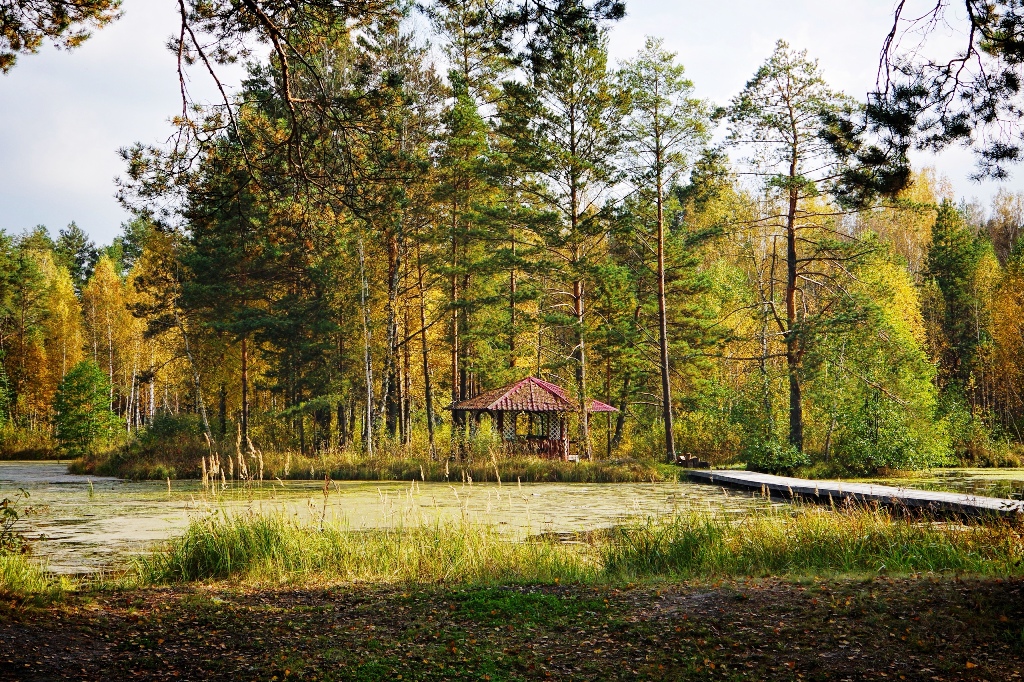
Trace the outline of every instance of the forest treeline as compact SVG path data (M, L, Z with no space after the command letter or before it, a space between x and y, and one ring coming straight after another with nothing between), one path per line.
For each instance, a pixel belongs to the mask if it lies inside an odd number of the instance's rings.
M1001 464L1019 461L1024 421L1024 195L1001 190L987 207L955 200L943 179L923 170L897 198L854 203L842 191L848 157L833 126L858 103L830 87L814 59L781 41L736 97L725 103L703 101L673 54L654 38L632 59L613 65L607 55L608 23L540 14L525 31L492 20L486 0L440 0L419 11L393 5L361 22L303 19L276 37L304 58L255 60L229 104L190 110L169 145L126 148L120 198L136 214L110 246L98 248L73 224L53 238L42 227L2 238L0 416L6 457L59 449L72 455L133 457L222 453L245 456L271 451L473 457L466 420L446 409L454 402L532 374L615 406L619 414L574 419L574 447L583 457L661 459L682 453L779 472L812 465L852 474L958 463Z

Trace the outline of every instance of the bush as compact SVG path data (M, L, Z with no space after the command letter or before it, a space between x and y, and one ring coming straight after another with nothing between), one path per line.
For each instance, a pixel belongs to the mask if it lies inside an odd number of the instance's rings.
M945 401L945 415L943 421L950 435L953 453L961 464L970 466L1021 467L1024 455L1019 448L1015 448L1008 438L1001 437L990 428L979 414L971 412L963 400L953 397Z
M24 537L16 528L27 512L20 506L20 502L29 497L29 493L23 489L19 489L18 493L13 499L6 497L0 499L0 555L25 552L27 547Z
M203 440L203 431L199 415L195 414L181 414L177 415L161 411L155 415L151 424L139 433L139 438L145 445L153 445L170 441L176 441Z
M929 432L925 433L908 419L906 407L876 397L845 416L841 427L836 434L835 460L846 472L857 475L872 474L880 470L914 470L953 463L949 455L948 442L944 425L941 421L933 422Z
M745 450L748 469L773 474L790 474L799 467L808 466L811 462L810 457L790 444L780 442L776 440L750 442Z
M57 445L48 429L44 430L34 430L16 425L10 421L0 427L0 460L28 460L51 459L57 456Z
M138 432L134 438L122 446L101 455L92 454L81 457L70 466L71 473L104 475L139 480L156 479L199 478L202 458L211 454L204 438L198 415L188 414L176 415L168 413L158 413L149 427Z

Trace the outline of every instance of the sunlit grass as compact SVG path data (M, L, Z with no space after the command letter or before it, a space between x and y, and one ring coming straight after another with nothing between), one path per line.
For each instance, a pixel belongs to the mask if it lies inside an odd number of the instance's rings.
M164 583L235 577L259 583L330 580L352 582L452 582L495 583L525 581L561 581L583 582L593 580L599 571L599 555L593 550L546 540L518 541L488 526L458 523L383 530L349 531L334 525L319 527L299 524L280 514L247 514L194 521L183 535L168 542L157 551L134 558L134 571L141 583Z
M614 530L574 536L569 543L558 537L517 535L467 521L383 530L353 531L331 524L321 528L274 514L218 515L192 523L185 534L134 560L133 576L141 584L230 579L259 583L354 582L512 583L517 582L614 582L668 578L686 579L707 577L943 573L997 576L1024 575L1024 540L1018 527L999 522L966 526L918 522L893 516L883 510L835 510L811 507L794 510L763 510L738 519L708 512L687 512L661 519L638 522Z
M621 577L668 576L682 578L717 576L742 576L819 574L833 575L871 573L901 574L922 573L961 573L977 575L1018 575L1024 573L1024 539L1019 526L999 521L968 526L921 522L893 516L885 510L864 509L840 511L819 507L804 507L792 513L763 512L732 520L708 514L686 514L617 531L605 550L604 565L607 573Z
M450 463L427 459L396 458L374 460L327 460L324 469L335 480L416 480L436 482L471 480L475 482L538 483L545 482L580 483L616 483L677 481L680 475L680 468L655 463L624 460L570 462L527 457L480 458L470 463ZM307 469L300 465L291 470L288 477L309 478ZM316 461L307 468L316 469Z
M0 598L18 601L34 601L40 603L52 602L59 599L67 592L75 588L70 579L52 574L31 557L18 553L0 554Z

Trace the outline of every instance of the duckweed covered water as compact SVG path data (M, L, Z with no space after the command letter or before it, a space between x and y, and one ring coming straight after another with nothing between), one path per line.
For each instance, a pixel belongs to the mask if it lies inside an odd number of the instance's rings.
M22 487L31 495L24 503L31 509L21 528L32 541L33 551L57 573L84 573L119 564L128 555L185 530L191 517L249 510L285 512L307 522L323 519L353 529L393 527L462 519L516 531L563 534L612 527L634 517L656 517L690 509L711 510L716 513L741 514L770 503L751 494L710 485L687 483L587 484L548 483L530 484L488 484L331 481L325 497L323 481L266 481L261 485L231 484L205 491L199 481L139 482L67 474L65 465L55 462L0 462L0 497L11 497Z
M989 468L953 468L948 469L936 469L906 477L872 479L871 482L893 486L928 490L952 492L1017 500L1024 500L1024 469L1018 468L995 469Z

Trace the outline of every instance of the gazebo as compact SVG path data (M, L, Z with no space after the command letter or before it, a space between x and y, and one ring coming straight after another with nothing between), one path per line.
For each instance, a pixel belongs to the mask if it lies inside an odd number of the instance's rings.
M468 412L471 416L471 429L475 427L482 415L490 415L503 441L509 449L522 450L541 457L553 459L570 459L567 415L579 412L579 403L568 396L565 390L556 385L531 376L504 387L488 391L450 406L452 412ZM616 408L591 398L587 406L588 413L618 412ZM519 433L520 415L525 415L525 433Z

